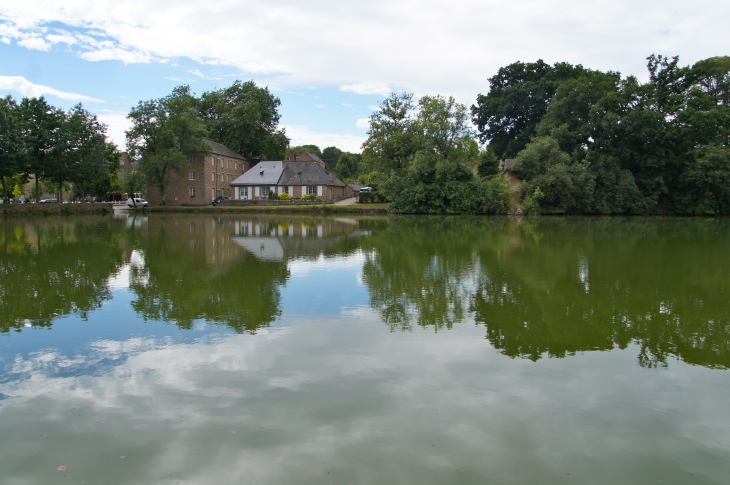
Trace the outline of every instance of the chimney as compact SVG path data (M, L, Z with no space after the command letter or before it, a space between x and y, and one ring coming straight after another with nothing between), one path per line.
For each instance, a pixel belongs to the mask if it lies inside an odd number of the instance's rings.
M288 160L291 161L295 161L295 152L290 150L288 153Z
M330 170L330 172L333 177L333 178L337 179L337 172L336 168L334 168Z

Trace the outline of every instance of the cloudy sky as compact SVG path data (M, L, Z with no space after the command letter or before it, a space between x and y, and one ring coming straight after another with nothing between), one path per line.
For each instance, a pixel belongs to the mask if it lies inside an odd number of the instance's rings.
M80 101L109 125L109 134L116 143L123 146L127 112L137 101L165 96L176 85L189 84L196 93L230 85L235 79L252 80L267 86L282 100L282 122L294 144L311 143L357 151L366 135L367 117L389 91L452 95L465 104L472 104L477 94L488 90L487 79L501 66L519 60L565 61L603 70L613 70L645 78L644 59L651 54L680 55L683 65L712 56L730 54L730 2L717 0L551 0L371 0L367 1L333 0L0 0L0 92L18 97L45 95L53 104L67 108Z

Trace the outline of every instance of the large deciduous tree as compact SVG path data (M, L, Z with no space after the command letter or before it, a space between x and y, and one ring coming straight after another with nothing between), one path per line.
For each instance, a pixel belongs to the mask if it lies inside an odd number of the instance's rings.
M22 119L18 105L10 96L4 98L0 98L0 180L2 187L2 196L5 203L9 202L9 190L14 188L15 183L10 187L10 180L25 169L24 163L25 147L22 130Z
M165 205L165 193L169 183L169 178L173 173L180 174L189 164L190 157L208 153L210 149L205 139L207 135L206 123L201 118L197 110L197 102L191 93L189 86L179 86L169 95L161 99L139 102L137 106L131 110L128 116L132 123L132 127L127 133L127 146L131 156L139 160L139 167L150 185L158 190L161 200L161 204Z
M517 62L501 68L489 81L490 88L487 94L477 95L477 104L472 106L473 121L479 131L481 143L489 143L498 157L512 158L525 147L535 133L537 125L547 110L558 87L563 81L574 78L585 71L581 65L576 66L566 63L556 63L553 67L542 60L532 63Z
M199 112L206 125L211 137L235 151L249 157L275 160L284 158L289 141L284 130L278 127L280 116L278 110L281 104L280 100L269 91L268 87L259 87L252 81L245 82L237 81L230 87L204 93L197 103Z
M37 201L40 196L40 180L46 176L52 169L61 139L65 113L61 110L50 105L44 98L23 98L20 104L21 112L23 119L23 136L26 146L27 162L24 170L25 174L33 174L35 185L34 197Z

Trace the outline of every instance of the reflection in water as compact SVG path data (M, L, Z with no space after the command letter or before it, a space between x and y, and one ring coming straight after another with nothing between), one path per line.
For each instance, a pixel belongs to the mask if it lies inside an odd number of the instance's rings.
M646 367L666 366L669 355L693 364L722 368L730 366L730 293L725 276L730 273L730 256L725 243L730 233L726 220L591 219L552 219L525 220L452 218L395 220L377 236L363 271L373 306L391 328L410 329L412 320L425 327L448 328L471 313L477 323L485 325L489 342L508 356L538 360L541 356L562 357L584 351L623 348L635 341L640 347L639 364Z
M167 216L155 217L6 220L0 253L2 326L0 361L0 485L59 483L299 483L425 483L592 483L725 484L730 473L730 418L725 407L730 395L728 368L728 275L730 224L722 220L434 218L356 219ZM53 325L52 331L12 331L27 325Z
M0 238L1 312L0 321L2 332L34 325L50 326L55 317L77 312L83 316L111 298L113 288L128 287L133 294L132 307L143 319L175 323L180 329L191 329L199 321L227 326L237 332L254 333L282 316L281 290L287 283L293 262L306 261L315 264L329 258L360 254L364 261L361 279L369 294L369 305L392 330L412 330L414 325L441 331L470 320L485 327L488 341L507 356L537 360L544 356L563 357L581 352L639 345L638 364L648 367L667 367L670 356L707 367L730 367L729 290L725 281L730 269L730 253L726 249L730 228L726 220L692 219L551 218L516 220L504 218L456 218L326 219L187 216L183 217L132 217L117 219L102 218L6 220Z
M116 272L125 259L124 242L124 226L118 221L108 218L87 217L74 220L53 218L49 219L4 220L0 232L0 332L34 326L51 326L54 317L76 312L85 317L87 312L97 309L111 296L107 283L108 276Z

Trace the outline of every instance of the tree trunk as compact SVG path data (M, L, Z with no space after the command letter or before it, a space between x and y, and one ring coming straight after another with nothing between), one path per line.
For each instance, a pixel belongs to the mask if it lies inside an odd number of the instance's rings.
M40 198L39 197L39 185L37 172L34 176L35 180L35 202L38 203Z
M3 200L5 204L9 203L8 191L7 190L6 183L4 175L2 176L0 176L0 177L2 184L3 196Z
M59 181L59 186L58 184L59 190L58 197L57 199L60 204L62 201L62 181Z

